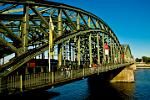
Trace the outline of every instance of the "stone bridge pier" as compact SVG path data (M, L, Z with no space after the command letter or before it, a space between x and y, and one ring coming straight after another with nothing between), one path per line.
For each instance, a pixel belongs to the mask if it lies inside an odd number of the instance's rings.
M136 69L136 64L133 64L129 66L124 68L121 72L112 79L111 82L134 82L135 81L134 74L134 73Z

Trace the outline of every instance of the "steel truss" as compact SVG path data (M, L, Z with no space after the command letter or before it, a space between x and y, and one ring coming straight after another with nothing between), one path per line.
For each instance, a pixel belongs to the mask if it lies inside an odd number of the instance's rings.
M14 71L18 69L30 60L41 54L48 50L49 44L51 49L50 53L52 58L54 58L54 53L55 47L57 47L58 57L58 67L61 67L63 65L68 65L67 61L74 62L79 66L84 64L86 61L90 65L93 63L101 64L108 63L119 63L124 62L120 55L125 52L122 50L124 50L115 34L107 24L101 19L95 15L91 13L75 7L64 4L53 2L46 1L42 0L37 1L25 0L4 0L0 2L0 53L0 57L1 59L9 55L14 53L16 55L7 63L2 65L0 69L3 74L0 76L6 76ZM109 49L109 55L106 56L104 47L105 43L108 43ZM131 56L131 52L128 52L128 56ZM5 70L11 68L10 72ZM44 56L41 57L44 59ZM116 58L116 61L113 59ZM52 21L49 20L52 19Z

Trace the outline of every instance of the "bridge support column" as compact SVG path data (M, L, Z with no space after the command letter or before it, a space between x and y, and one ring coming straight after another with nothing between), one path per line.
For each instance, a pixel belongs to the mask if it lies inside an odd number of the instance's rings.
M91 35L90 33L89 40L89 50L90 60L90 64L91 66L93 61L92 56L92 50L91 39Z
M125 68L116 76L110 81L112 82L134 82L135 81L134 76L134 70L136 69L136 65L134 63L133 65L129 65L131 66Z
M103 54L103 58L102 63L105 64L106 59L105 55L104 44L104 33L102 33L102 42Z
M79 36L77 43L78 41L77 45L78 49L77 57L78 63L78 68L80 65L80 59L81 61L80 56L80 52L81 54L80 49L80 38Z
M97 54L98 62L97 62L100 66L100 54L99 41L99 35L97 33Z
M110 38L110 61L112 65L113 63L113 58L114 60L113 55L113 49L112 44L113 46L112 42L112 38Z
M62 9L59 9L58 12L58 36L59 38L62 34ZM62 64L62 44L58 44L58 66L59 68Z

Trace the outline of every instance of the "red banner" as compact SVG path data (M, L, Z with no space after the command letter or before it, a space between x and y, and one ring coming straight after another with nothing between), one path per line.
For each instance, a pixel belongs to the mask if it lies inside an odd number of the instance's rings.
M109 48L107 43L104 44L104 49L109 49Z

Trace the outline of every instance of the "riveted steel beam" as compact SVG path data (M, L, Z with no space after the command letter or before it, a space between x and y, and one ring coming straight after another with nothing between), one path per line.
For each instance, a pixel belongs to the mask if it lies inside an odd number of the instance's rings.
M13 52L18 53L18 52L17 48L13 46L13 45L2 38L0 36L0 45L3 45Z
M62 9L58 9L58 37L62 35Z
M109 28L109 27L103 20L99 18L95 15L89 12L82 10L82 9L71 6L64 4L53 2L48 1L44 1L40 2L42 1L37 2L31 1L33 2L29 1L24 2L26 1L23 2L23 1L18 2L14 1L0 1L0 3L11 3L22 4L26 4L30 5L28 4L35 6L37 5L37 7L40 3L41 6L45 6L50 7L59 8L66 9L74 11L79 12L85 15L90 16L95 19L96 19L101 23L102 23ZM83 21L85 22L84 19ZM81 16L82 18L82 15ZM114 35L114 32L113 33Z
M32 51L28 51L22 55L18 57L17 57L12 61L9 62L4 65L0 66L3 68L9 68L10 67L10 68L9 72L8 70L4 70L4 72L0 74L0 77L4 77L7 76L12 72L16 70L21 66L26 63L30 60L34 58L36 56L47 50L48 50L48 43L43 44L42 46L40 46ZM11 67L9 66L10 64L11 66Z
M28 6L24 6L24 15L21 29L22 31L22 42L23 52L26 52L28 44L28 39L29 25L29 7Z
M7 7L1 10L0 9L0 14L11 9L17 7L15 6L19 6L17 4L13 4L13 5Z
M35 21L31 20L34 25L43 33L46 35L44 36L48 36L48 31L47 33L44 29L43 31L43 27L42 29Z
M67 19L69 23L71 23L72 28L75 30L77 30L76 26L75 25L72 21L71 18L70 18L65 10L62 10Z
M47 23L47 19L46 21L45 19L39 11L34 7L30 7L33 11L34 13L38 15L41 20L46 26L48 29L49 26L48 21Z
M11 30L6 27L6 25L4 25L1 21L0 23L0 28L4 30L5 32L4 33L8 32L6 33L8 34L3 34L7 37L8 37L13 41L20 43L21 42L21 38L20 38L14 34Z
M91 36L92 36L90 32L89 39L89 52L90 60L90 64L91 66L93 62L92 55L92 43L91 45L92 41Z
M92 24L93 22L94 28L95 28L98 26L94 23L93 18L91 18Z
M79 13L81 18L83 21L86 28L88 28L88 25L83 16L81 13Z
M80 15L81 14L77 13L76 24L77 22L77 30L80 30Z
M47 7L45 6L50 7L59 8L66 9L74 11L79 12L85 15L90 16L95 19L99 21L99 23L103 23L105 26L109 26L107 24L95 15L91 13L78 8L63 4L52 2L44 2L46 1L42 2L37 2L39 3L34 2L18 2L12 1L15 2L17 4L29 4L34 6L37 5L37 7L40 3L41 6L43 6ZM6 2L9 3L13 3L10 1ZM83 21L85 22L84 19ZM82 18L82 15L81 16Z
M77 48L78 48L77 52L77 56L78 66L80 66L81 55L80 57L81 53L80 46L80 37L79 35L77 42Z
M21 8L16 8L18 9L14 9L3 12L2 14L7 14L11 13L22 12L24 10Z
M97 34L97 52L98 64L100 64L100 49L99 45L100 37L98 33Z
M46 1L34 1L19 0L17 1L13 0L9 0L7 1L0 1L0 3L9 4L14 4L14 7L9 7L5 9L1 10L0 19L2 20L2 24L5 24L8 30L12 29L12 33L16 34L18 34L14 36L19 36L21 32L23 43L22 46L25 48L33 44L37 44L41 42L47 43L50 40L50 44L52 44L51 50L54 49L54 45L58 45L59 56L60 55L62 56L62 44L64 44L67 48L67 44L65 45L66 41L75 39L75 41L69 41L73 44L72 48L77 50L73 51L73 55L76 55L78 59L76 60L80 61L78 57L80 57L82 62L82 41L86 41L85 45L86 49L85 48L87 54L86 57L88 58L89 54L93 56L94 57L97 55L99 58L99 55L103 54L103 60L105 56L104 54L104 50L101 51L103 51L102 53L98 54L101 50L97 50L98 52L96 53L89 53L93 50L89 48L91 47L92 49L92 43L94 48L94 49L100 45L100 49L104 48L104 43L103 39L107 36L111 39L116 46L114 51L116 52L117 48L121 52L120 44L117 37L107 24L99 18L93 14L91 13L78 8L63 4L59 3L52 2ZM50 17L52 17L55 22L54 21L55 29L55 36L54 34L50 35L51 39L48 39L49 23L48 24L49 18ZM19 60L19 63L21 60L21 64L15 62L13 62L17 64L12 65L17 67L14 68L19 68L18 66L19 66L31 59L29 57L33 58L34 54L32 56L32 57L28 55L29 56L24 55L23 59ZM42 49L35 50L37 49L35 49L30 52L34 53L43 53L39 51ZM28 6L30 7L29 11L22 9L22 6ZM62 61L62 57L58 56L59 65L61 65ZM70 31L66 34L62 34L65 28ZM1 27L0 30L4 35L4 32L8 32L6 30ZM10 23L12 20L15 25L13 26L10 25L5 23ZM22 23L22 27L21 31L19 30L20 24L19 26L20 21ZM17 40L17 39L13 37L13 46ZM11 15L7 17L8 13L12 14L14 18L11 19ZM79 36L80 38L80 42L81 50L78 50L79 48ZM100 35L102 38L98 42L98 37ZM92 63L92 58L90 55L90 63ZM75 13L75 16L72 20L71 16L74 15ZM20 6L19 10L15 5L16 5ZM9 39L11 39L11 36L8 36ZM20 15L17 13L21 11ZM129 51L127 51L128 56L129 55ZM33 38L37 35L36 39ZM82 64L80 63L78 62L78 65ZM55 14L50 14L53 12ZM81 55L79 56L79 51ZM20 32L17 32L17 30L20 31ZM24 53L28 52L29 53L28 51L24 52ZM91 35L91 39L89 38ZM67 54L67 50L66 48L66 52ZM109 51L112 52L113 50ZM56 12L53 11L56 10ZM4 17L1 16L4 15ZM21 54L20 57L22 57ZM63 17L62 15L63 12ZM30 14L30 19L29 17Z
M104 42L104 33L102 33L102 47L103 51L102 49L103 53L103 59L102 63L105 64L106 59L105 55Z
M62 9L58 9L58 36L57 37L63 36L62 35L62 29L63 31L62 26ZM58 44L58 62L59 68L62 64L62 59L63 47L62 43L60 44Z

